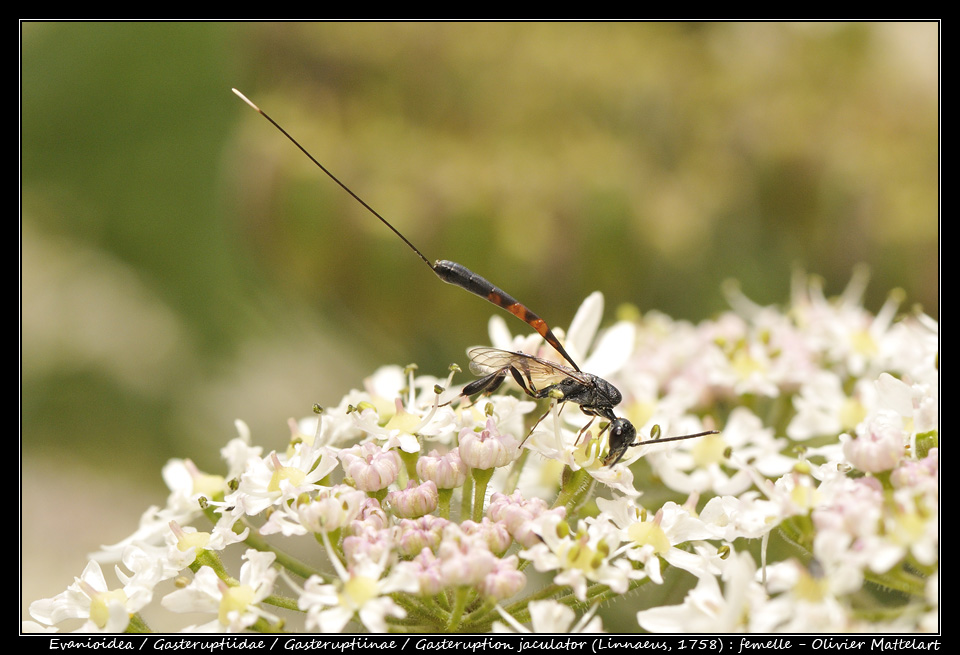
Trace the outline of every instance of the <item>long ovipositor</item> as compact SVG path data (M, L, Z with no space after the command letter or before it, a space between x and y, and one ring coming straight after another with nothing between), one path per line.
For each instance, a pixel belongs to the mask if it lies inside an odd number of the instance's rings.
M576 362L570 357L545 321L527 307L508 294L485 279L458 263L446 260L439 260L434 264L410 241L385 218L362 199L322 164L278 123L234 87L233 92L272 124L322 171L401 239L420 259L430 267L441 280L464 289L506 310L532 327L576 370L580 370Z
M441 280L464 289L476 295L484 298L495 305L504 309L534 328L575 370L580 371L579 367L567 352L544 320L526 306L492 283L458 263L446 260L439 260L431 267Z

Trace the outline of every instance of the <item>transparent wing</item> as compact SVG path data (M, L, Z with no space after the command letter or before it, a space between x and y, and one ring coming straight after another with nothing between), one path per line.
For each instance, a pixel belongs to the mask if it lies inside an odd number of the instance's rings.
M471 359L470 364L470 371L478 376L488 375L502 369L511 367L517 369L528 381L532 382L535 388L540 388L557 383L564 378L572 378L584 384L590 384L589 380L574 369L547 361L527 354L483 347L471 349L468 353Z

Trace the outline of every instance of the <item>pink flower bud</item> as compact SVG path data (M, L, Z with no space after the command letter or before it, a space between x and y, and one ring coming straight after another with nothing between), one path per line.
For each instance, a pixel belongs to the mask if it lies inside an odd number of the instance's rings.
M396 480L400 470L401 462L399 455L393 450L385 451L372 443L363 443L343 451L339 455L346 475L354 480L357 489L369 492L382 490L391 484Z
M448 520L430 515L426 515L416 519L401 519L398 524L399 529L397 539L398 547L402 555L409 556L419 553L425 548L432 551L437 549L441 540L444 528L449 524Z
M431 451L429 455L422 456L418 459L416 467L419 477L424 480L431 480L436 483L438 489L453 489L464 485L468 472L468 468L462 461L459 454L459 449L456 448L441 457L436 451Z
M892 470L904 456L905 435L902 425L902 417L894 412L882 410L875 416L864 421L858 425L856 438L845 442L843 448L844 456L860 471L875 473Z
M494 570L485 576L479 587L482 593L497 600L502 600L518 593L526 585L526 576L517 569L518 557L514 555L508 558L499 560Z
M408 484L407 488L401 491L392 491L387 494L386 501L397 516L405 518L417 518L433 511L438 507L439 497L437 487L435 483L429 480L419 485L411 480Z
M390 522L385 511L381 506L377 499L369 496L360 504L355 520L351 522L350 527L351 534L358 534L368 528L379 530L386 528Z
M479 523L469 520L463 521L461 527L464 532L469 535L476 535L485 541L490 550L497 554L501 554L505 552L512 542L512 538L506 527L503 523L493 521L486 517Z
M420 595L426 597L434 596L442 591L444 587L444 581L440 567L440 561L430 549L424 549L409 563L414 567L415 575L419 583Z
M393 541L389 538L389 530L375 530L371 528L366 528L357 534L345 537L343 541L343 550L348 562L353 562L365 557L369 561L380 561L385 554L391 550Z
M562 520L566 515L566 510L562 506L551 510L541 498L524 499L518 491L510 496L498 493L493 493L487 513L491 520L501 522L520 545L528 548L540 542L540 538L532 529L534 519L544 514L551 513L555 514Z
M485 429L478 433L471 429L466 428L461 431L459 437L459 451L461 459L470 467L483 470L505 466L514 460L519 454L519 444L515 438L510 435L501 435L492 417L487 422Z

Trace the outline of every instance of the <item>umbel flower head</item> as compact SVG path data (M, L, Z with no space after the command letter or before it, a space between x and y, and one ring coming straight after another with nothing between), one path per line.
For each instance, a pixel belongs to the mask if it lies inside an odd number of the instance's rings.
M174 460L162 472L172 492L164 506L148 509L132 536L99 552L62 594L32 603L27 630L130 631L166 630L143 620L144 608L191 614L188 631L371 632L602 631L609 612L626 612L637 631L696 632L937 631L939 543L938 324L920 313L897 317L899 296L894 293L876 316L861 307L859 278L838 300L827 299L816 283L798 279L788 308L760 307L730 288L732 311L697 325L651 313L597 332L604 312L602 295L589 296L568 331L554 330L583 368L614 383L623 396L615 415L630 420L640 435L679 435L718 429L719 435L662 444L643 438L610 467L607 418L586 415L569 402L561 413L556 397L507 375L498 393L472 400L458 397L453 371L445 380L384 366L334 407L291 422L290 446L273 452L256 445L244 423L223 449L224 470L204 473L188 460ZM549 361L557 357L537 336L513 338L499 316L490 322L492 346ZM678 605L655 606L655 594L630 593L644 586L675 582L690 590ZM109 581L100 565L115 564L116 583ZM861 611L867 596L875 600L870 612Z

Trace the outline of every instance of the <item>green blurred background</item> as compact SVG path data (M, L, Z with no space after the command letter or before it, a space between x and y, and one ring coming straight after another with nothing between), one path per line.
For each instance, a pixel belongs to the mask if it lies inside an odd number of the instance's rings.
M606 295L608 320L623 302L698 321L725 309L721 281L735 277L749 296L762 303L784 302L794 266L822 276L828 293L838 293L861 262L873 271L865 305L875 311L894 286L906 290L907 303L938 317L939 25L935 23L722 23L597 24L287 23L21 23L21 412L24 603L60 592L84 566L83 553L130 534L146 505L165 501L159 470L168 457L191 457L203 467L219 470L219 447L234 435L233 419L243 418L266 449L284 445L287 417L307 415L313 402L331 406L380 364L417 362L422 372L443 375L449 362L466 363L464 348L484 342L492 305L439 282L411 252L229 91L236 86L267 111L432 259L454 259L492 280L559 327L566 326L583 297L598 288Z

